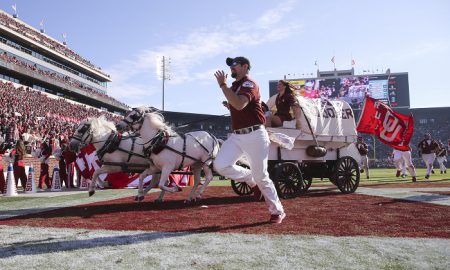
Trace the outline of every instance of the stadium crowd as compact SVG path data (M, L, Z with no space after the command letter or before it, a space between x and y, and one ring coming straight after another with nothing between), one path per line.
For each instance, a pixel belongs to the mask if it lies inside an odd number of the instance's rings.
M0 59L8 63L12 63L21 67L22 67L46 77L76 88L77 88L86 92L88 96L95 97L95 96L105 98L116 104L128 107L125 103L119 101L105 94L100 92L94 88L86 84L80 82L76 80L53 71L49 70L25 60L0 50Z
M5 13L0 12L0 23L10 29L38 43L78 62L96 70L96 71L108 76L110 76L102 72L100 68L95 66L89 61L85 59L73 51L63 44L50 38L43 34L35 30L20 22L11 16Z
M7 144L13 145L21 138L29 143L30 146L37 147L39 143L51 138L58 138L59 140L68 139L71 135L73 128L83 119L90 117L97 117L104 114L110 121L119 121L120 117L82 105L71 103L62 98L52 98L41 92L33 89L21 87L16 88L12 83L0 81L0 112L0 135Z

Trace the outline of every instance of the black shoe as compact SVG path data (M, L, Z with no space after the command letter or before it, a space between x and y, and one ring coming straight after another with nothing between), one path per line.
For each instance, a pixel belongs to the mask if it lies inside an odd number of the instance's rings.
M440 174L443 174L443 171L440 171Z
M430 173L435 174L435 171L433 170L430 171L432 172Z
M429 179L429 175L427 175L426 174L425 179Z
M416 177L414 175L412 178L412 182L416 182Z
M396 177L399 177L401 173L401 171L397 170L396 175Z
M362 169L364 168L360 169L360 173L364 173L364 169Z

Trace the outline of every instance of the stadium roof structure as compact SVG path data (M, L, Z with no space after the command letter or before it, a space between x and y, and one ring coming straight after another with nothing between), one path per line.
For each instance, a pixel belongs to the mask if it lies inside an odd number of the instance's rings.
M110 76L102 71L100 67L97 67L74 52L63 43L46 34L45 33L22 21L18 18L15 18L4 11L0 10L0 15L9 17L19 24L24 29L30 29L32 32L26 32L25 34L21 34L20 31L25 31L13 24L9 24L5 25L3 21L0 21L0 28L7 33L21 39L25 42L32 44L36 50L43 50L57 58L63 61L71 63L75 65L80 65L88 71L95 75L100 77L107 81L111 81ZM39 35L43 36L47 39L54 43L52 44L44 41L38 43L37 39L43 40L39 36ZM63 50L71 51L73 54L78 56L77 58L69 56L71 54L64 53ZM33 31L36 35L31 34ZM58 48L63 48L58 50Z
M107 84L111 81L111 77L93 64L70 49L63 43L45 34L43 30L39 30L12 16L1 10L0 11L0 77L4 79L56 95L65 97L72 100L108 111L122 113L130 109L127 105L107 96Z

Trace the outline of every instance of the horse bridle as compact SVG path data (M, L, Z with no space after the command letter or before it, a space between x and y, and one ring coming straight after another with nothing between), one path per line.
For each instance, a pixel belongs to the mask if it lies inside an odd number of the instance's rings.
M89 123L85 123L79 130L78 132L71 137L71 139L74 139L82 143L88 144L92 142L93 138L91 128L90 130L91 124ZM90 139L88 143L87 140L89 137L90 135ZM89 135L85 138L84 138L86 134ZM81 136L76 135L78 134L81 134Z
M151 113L157 111L157 109L153 107L148 107L150 108L146 108L143 112L138 111L140 110L133 109L133 111L126 117L128 117L132 120L130 121L126 118L122 119L122 120L126 125L132 129L133 129L132 125L137 124L141 125L138 128L134 129L134 131L139 130L141 129L144 119L144 114L147 113ZM134 114L130 114L133 113L134 111Z
M139 130L141 128L144 118L144 114L136 110L133 110L127 117L122 119L122 120L126 125L132 129L133 129L132 125L136 124L140 124L141 126L135 130ZM127 120L128 116L131 120L130 122L128 119Z

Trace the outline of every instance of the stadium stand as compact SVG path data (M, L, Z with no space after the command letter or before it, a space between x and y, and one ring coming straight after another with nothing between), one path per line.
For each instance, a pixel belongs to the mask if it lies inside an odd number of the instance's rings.
M6 143L14 143L26 132L32 132L33 136L37 141L50 136L54 137L69 138L75 125L87 117L96 117L104 114L110 121L117 121L121 118L112 114L74 102L70 102L64 98L52 96L43 92L21 86L16 88L13 83L0 81L0 102L2 105L0 108L0 131Z
M73 51L63 44L56 41L22 22L3 12L0 12L0 23L10 29L47 47L48 48L53 50L72 59L89 67L93 68L107 76L109 76L101 71L100 67L95 67L91 62L85 59Z

